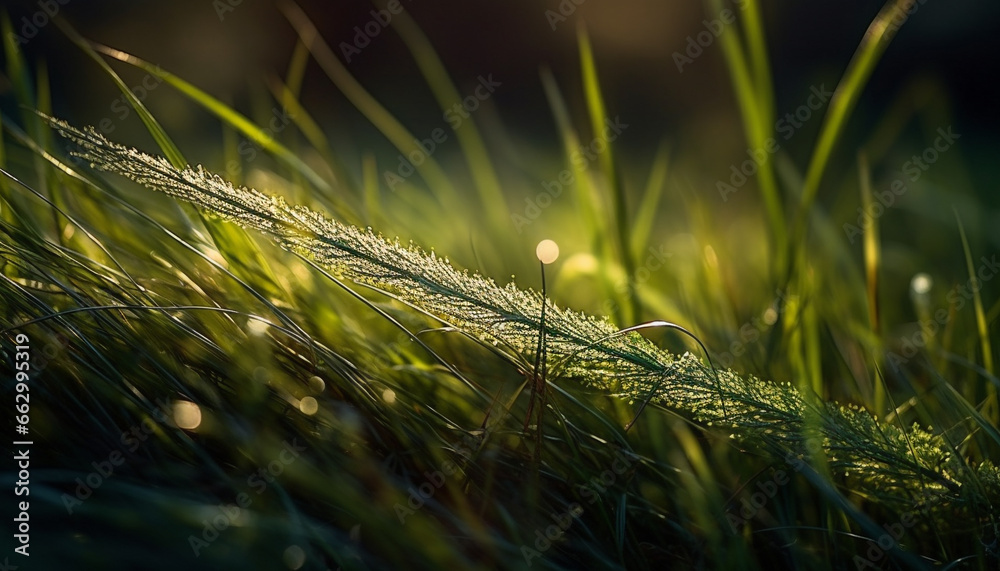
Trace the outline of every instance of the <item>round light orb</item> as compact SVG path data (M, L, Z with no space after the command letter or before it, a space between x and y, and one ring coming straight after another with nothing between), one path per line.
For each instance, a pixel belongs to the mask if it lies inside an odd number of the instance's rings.
M919 295L924 295L928 294L933 284L933 279L926 273L921 272L914 276L911 281L911 288L913 293Z
M309 380L309 387L312 392L317 393L322 393L325 388L325 383L323 379L318 376L312 376Z
M195 430L202 423L202 414L199 406L193 402L178 400L173 403L172 408L174 424L178 427L185 430Z
M541 262L547 265L553 263L559 257L559 248L556 242L549 239L540 241L536 248L536 255Z
M314 398L308 395L299 401L299 409L303 414L308 415L314 415L318 410L318 401Z
M385 403L390 405L395 403L396 399L396 394L391 388L387 388L382 392L382 397Z
M296 570L301 568L304 564L306 560L306 555L303 549L297 545L290 545L284 552L283 556L284 562L289 569Z

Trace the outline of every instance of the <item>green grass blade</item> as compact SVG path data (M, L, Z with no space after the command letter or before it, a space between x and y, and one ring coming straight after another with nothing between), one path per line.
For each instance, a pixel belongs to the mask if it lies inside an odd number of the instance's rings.
M35 159L38 175L39 187L47 190L49 195L53 227L60 244L65 246L67 238L66 231L73 229L68 226L69 222L66 218L60 214L65 208L66 203L62 188L54 174L42 158L36 155ZM51 91L48 70L43 60L36 65L36 89L37 99L36 108L43 114L51 114L52 110ZM53 141L51 131L46 129L38 129L39 135L37 141L42 148L49 152L53 151ZM37 122L40 118L36 116L33 121Z
M11 81L16 100L22 105L28 108L35 108L35 97L27 66L22 53L18 46L15 33L7 11L3 10L0 14L0 31L3 35L2 41L4 48L6 68L7 74ZM25 118L29 124L39 124L35 118L25 114Z
M347 168L330 147L328 139L322 129L302 105L298 98L297 91L276 77L272 77L268 84L273 96L285 109L289 110L291 120L299 129L313 147L325 160L333 180L339 187L349 191L352 197L357 194L357 188ZM328 193L323 196L328 200L336 212L340 212L345 219L359 222L360 220L354 208L347 202L346 198L336 194Z
M270 296L282 291L277 280L261 250L245 230L236 225L215 219L199 211L199 216L212 238L220 253L239 275L246 277L262 277L261 283L268 287ZM71 40L103 69L123 93L167 158L175 168L185 168L188 164L181 152L155 118L130 88L90 44L65 22L59 21L60 27Z
M299 6L289 0L283 0L280 5L284 14L298 34L300 39L308 48L320 66L333 83L378 130L405 156L413 152L424 153L417 144L417 139L350 74L327 43L323 40L315 26ZM453 207L462 203L450 180L434 157L427 155L422 163L414 166L443 206Z
M3 35L6 69L16 101L21 105L21 119L34 140L49 149L52 141L51 133L47 133L42 120L31 110L36 109L44 109L51 106L48 84L47 72L41 68L37 73L37 79L33 81L24 53L18 46L18 35L14 31L7 12L3 11L0 21L0 31ZM37 160L35 164L38 175L43 178L48 174L43 163ZM37 92L38 87L44 89L46 93L42 94ZM56 232L58 232L58 217L56 217ZM47 186L43 181L42 188Z
M470 115L454 132L468 164L482 205L497 229L507 229L509 222L506 214L509 210L498 178L474 117ZM462 97L451 80L444 66L429 40L405 9L392 17L392 26L409 49L426 81L443 111L447 111L462 102Z
M578 208L585 227L590 230L591 251L597 259L603 261L599 274L601 285L608 299L620 299L614 290L607 262L613 259L613 250L608 237L607 220L599 214L603 210L597 191L587 168L578 161L571 161L572 154L580 146L578 136L572 126L564 99L552 74L546 67L541 72L541 80L562 140L566 159L573 174L573 187ZM613 318L619 324L629 324L621 311L622 303L616 303Z
M670 147L665 139L661 144L653 160L651 171L634 219L632 223L631 241L632 255L638 257L648 244L657 215L657 211L662 194L665 187L670 164Z
M274 76L268 83L272 95L283 107L289 111L290 119L299 129L313 147L325 156L331 155L328 139L320 127L299 101L297 93L289 85Z
M819 137L808 166L802 191L798 220L798 227L805 223L805 216L812 204L818 191L820 183L835 146L873 70L892 39L894 32L890 31L891 21L904 14L917 0L889 0L871 23L835 91L822 125Z
M308 48L301 40L296 42L285 78L285 84L291 93L297 98L300 96L302 85L310 54Z
M363 184L366 216L370 224L377 224L382 218L380 203L377 164L375 157L369 153L364 156L363 161Z
M978 287L972 287L974 309L984 368L990 376L995 376L993 357L990 339L989 327L983 306L981 292L982 286ZM979 284L980 280L976 274L971 252L964 228L956 209L954 213L959 230L970 280L971 284ZM987 387L987 399L983 406L983 415L994 422L1000 422L1000 410L998 410L998 395L996 387L990 383Z
M762 114L762 121L764 125L772 124L774 117L774 99L771 74L763 22L760 12L760 3L756 0L746 0L742 6L745 16L742 26L746 33L746 42L752 68L758 103Z
M598 157L601 170L610 193L610 200L614 233L620 263L624 269L626 282L629 292L634 292L635 261L631 254L629 235L629 223L624 185L618 173L612 141L605 140L606 148ZM587 104L594 139L602 138L609 122L590 40L585 28L582 23L578 27L578 40L585 98ZM628 294L622 317L624 323L631 324L638 319L640 312L638 296Z
M879 231L878 216L871 216L869 226L864 230L863 245L869 325L876 338L880 338L879 274L881 262L881 252ZM863 212L873 212L874 199L871 186L871 175L867 155L862 151L858 156L859 180L862 202ZM881 413L885 408L887 393L883 382L874 382L873 409ZM882 351L877 351L875 364L878 369L883 369Z
M2 134L5 128L4 119L0 113L0 169L7 167L7 156L5 143ZM0 200L6 201L10 195L10 190L6 179L0 176ZM9 222L13 220L7 216L9 213L4 204L0 204L0 219Z
M523 358L530 358L543 330L547 353L554 360L566 359L565 376L628 400L645 398L655 390L654 403L690 416L693 421L731 431L743 442L770 445L777 455L806 452L803 430L812 426L823 450L813 459L830 457L830 472L847 473L870 494L885 502L912 502L911 483L919 479L935 493L925 501L931 506L967 506L974 509L998 500L1000 489L967 487L961 461L947 463L941 455L942 437L916 426L910 431L915 455L895 426L880 424L869 412L820 400L815 393L797 391L787 384L770 383L729 370L711 370L689 353L679 357L658 347L634 331L621 336L610 322L559 308L536 292L522 290L511 284L502 288L489 279L454 268L446 259L385 239L371 231L347 226L301 206L294 206L245 187L237 188L205 172L173 170L165 160L109 142L92 129L81 131L53 119L53 127L82 148L81 156L99 169L122 175L174 197L194 202L264 232L289 249L361 286L392 294L395 299L483 341L511 346ZM984 462L978 469L992 481L1000 481L1000 469ZM540 324L536 309L539 303L546 303L545 322ZM812 282L800 288L808 294L814 291Z
M595 240L600 240L608 234L605 220L600 216L601 206L587 170L576 162L572 162L570 166L574 174L574 188L576 192L577 203L585 222L585 227L591 229ZM540 74L541 79L563 146L567 161L574 150L580 146L579 138L572 126L565 100L561 93L554 77L549 69L543 68Z
M316 188L327 193L331 192L331 187L325 180L288 148L283 145L270 133L259 127L246 117L209 94L162 68L123 51L95 43L87 43L94 50L114 59L138 68L164 81L229 125L233 127L253 142L298 173L302 175Z
M88 56L95 61L121 91L144 124L152 137L168 160L177 168L184 168L188 163L179 149L162 127L132 90L99 54L95 50L89 42L81 36L65 21L56 20L65 35Z
M753 149L766 149L774 128L772 120L774 110L765 107L765 99L761 94L771 93L770 85L761 86L756 83L766 71L754 73L743 51L743 43L737 29L725 30L719 38L730 75L743 121L747 141ZM775 174L773 157L769 156L759 167L757 178L768 217L771 234L779 253L783 252L787 241L787 232L782 199ZM710 0L710 5L715 13L720 13L724 8L721 0ZM784 266L785 261L780 258L775 261L778 267Z

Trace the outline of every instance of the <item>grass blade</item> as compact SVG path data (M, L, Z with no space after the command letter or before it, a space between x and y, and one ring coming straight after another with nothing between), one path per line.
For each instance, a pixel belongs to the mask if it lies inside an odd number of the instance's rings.
M281 287L260 249L250 236L241 228L232 224L210 218L199 212L199 216L222 256L233 266L237 273L244 277L263 276L262 284L269 289L269 294L274 295L281 291ZM64 33L82 50L98 64L121 90L171 164L178 169L186 168L188 163L179 149L142 102L95 50L91 44L77 33L72 27L60 20L59 24Z
M657 215L660 198L665 187L670 164L670 147L665 139L653 159L652 169L632 224L631 240L632 256L638 257L648 244Z
M895 30L891 30L891 22L903 15L917 0L889 0L871 23L837 87L830 102L828 111L823 122L818 140L807 169L799 208L798 227L805 223L806 214L814 201L827 165L832 155L834 147L845 127L848 119L877 63L893 38ZM798 236L800 229L792 235Z
M230 125L260 147L270 153L303 176L316 188L328 194L332 191L329 184L290 150L275 139L273 135L260 128L247 118L212 96L200 89L158 66L127 53L104 45L87 42L92 49L114 59L138 68L162 80L172 86L221 120Z
M992 350L990 340L989 327L984 310L981 293L982 286L976 287L972 288L974 308L979 339L982 353L983 367L990 376L995 376ZM998 393L996 387L991 384L987 384L987 399L983 406L983 416L991 420L995 423L1000 423L1000 407L998 401ZM968 271L970 283L978 285L980 281L976 273L970 249L963 225L956 209L954 213L959 230Z
M869 325L876 338L880 338L879 273L881 262L881 252L878 216L871 216L869 226L864 230L863 245L868 307ZM875 202L872 192L871 183L871 175L867 155L862 151L858 156L859 180L862 202L862 207L864 212L872 213ZM886 399L887 395L884 382L875 382L873 389L873 408L877 411L885 411ZM882 351L876 351L877 358L875 364L878 369L883 369Z
M609 122L599 80L590 40L585 28L582 23L578 27L578 39L585 97L589 113L594 140L603 139L607 149L599 155L599 163L609 190L614 234L619 260L624 270L628 292L635 292L635 261L632 255L628 233L629 223L625 192L622 181L618 173L612 141L608 140L603 136ZM639 318L640 308L637 296L633 294L627 296L624 312L621 319L626 323L633 323Z
M747 141L754 149L764 151L774 128L772 119L774 110L764 106L768 95L771 91L768 78L764 76L766 69L753 72L743 52L743 44L736 29L726 31L720 37L723 52L731 78L743 120ZM768 157L759 167L758 180L768 219L773 241L779 253L784 252L787 242L787 223L784 216L783 202L775 175L773 157ZM720 13L724 8L721 0L710 0L710 5L715 13ZM780 268L785 264L785 260L778 258L775 265ZM761 38L759 47L754 48L754 54L763 50ZM759 17L750 21L759 27ZM757 81L767 79L766 85L758 85Z
M497 229L506 229L509 221L505 213L508 209L500 183L474 117L470 115L454 132L470 169L482 206ZM393 16L392 25L407 46L443 111L451 109L457 104L462 104L462 97L450 79L444 66L429 40L405 9Z
M414 152L423 153L417 143L417 139L351 75L319 33L315 26L299 6L289 0L283 0L280 5L285 15L320 66L335 85L376 128L405 156ZM449 179L434 157L427 155L421 165L413 165L442 205L450 208L463 203Z

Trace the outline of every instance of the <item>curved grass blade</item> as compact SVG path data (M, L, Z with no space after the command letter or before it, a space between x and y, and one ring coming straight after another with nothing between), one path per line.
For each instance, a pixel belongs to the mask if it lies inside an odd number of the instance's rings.
M468 164L482 205L497 229L507 229L508 220L505 215L508 209L499 181L474 117L469 116L454 132ZM462 103L462 98L449 76L444 66L427 37L405 9L393 16L392 25L407 46L443 111L447 111L457 104Z
M275 137L256 125L246 117L207 93L186 81L154 64L120 50L92 42L86 42L94 51L138 68L162 80L214 115L240 132L253 142L301 175L315 187L325 193L331 193L332 189L326 181L289 149L276 140Z
M660 198L666 185L666 181L670 162L670 148L664 139L653 160L651 171L634 219L631 224L630 246L632 250L632 256L638 257L647 245L656 219Z
M986 320L981 293L982 285L978 287L972 287L974 309L983 362L983 367L990 377L995 376L992 349L990 340L989 325ZM1000 423L1000 402L998 402L998 392L992 384L988 384L986 390L987 397L982 409L982 415L996 423ZM958 225L968 273L970 277L970 283L977 284L979 280L973 262L971 252L964 228L957 210L953 210Z
M260 285L267 288L270 296L278 295L282 289L259 247L243 229L211 218L199 211L199 216L212 238L220 253L235 270L244 277L257 278ZM185 168L188 164L179 149L142 102L94 49L90 43L82 37L70 26L63 21L57 20L60 27L71 40L103 69L118 87L146 126L149 132L174 167L180 169Z
M816 195L827 164L835 146L873 70L895 34L892 21L902 17L917 0L889 0L883 7L869 26L861 42L831 98L828 110L823 122L818 140L809 163L803 185L796 227L793 237L799 234Z
M417 139L351 75L319 33L315 26L299 6L290 0L283 0L280 5L285 15L320 66L334 84L377 129L406 157L412 152L422 152L417 144ZM459 196L444 171L433 157L425 155L425 160L419 165L413 165L443 206L450 207L461 203Z
M630 245L628 229L629 225L627 206L624 185L618 172L613 143L609 140L605 140L606 149L599 156L599 164L610 192L609 202L611 203L612 221L619 259L626 276L627 291L631 292L635 290L634 279L636 268ZM589 37L581 20L578 30L578 39L585 97L591 121L592 134L595 139L602 137L610 121L608 117ZM637 295L627 295L624 306L629 309L622 317L623 323L632 323L638 318L640 311Z
M736 29L725 31L719 38L740 109L748 143L755 149L765 149L769 138L774 128L773 117L773 108L767 105L772 100L769 74L756 59L762 56L763 33L758 30L751 31L751 55L755 69L748 62L743 50L744 45ZM760 167L758 181L768 217L773 240L779 254L784 252L788 239L783 202L774 171L774 160L764 160ZM710 0L710 5L715 13L720 13L724 9L722 0ZM760 18L751 13L747 22L748 27L760 27ZM780 268L786 261L779 258L777 263Z

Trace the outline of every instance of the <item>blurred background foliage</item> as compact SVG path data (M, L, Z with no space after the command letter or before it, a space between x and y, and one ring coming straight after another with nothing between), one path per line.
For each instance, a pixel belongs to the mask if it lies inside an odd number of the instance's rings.
M806 217L796 208L828 107L816 110L768 160L776 175L778 219L757 175L723 198L717 186L748 158L748 115L757 114L766 129L807 102L813 90L838 86L881 2L762 3L757 29L740 3L726 5L740 20L679 70L675 58L721 14L722 4L639 2L402 2L413 21L400 17L347 61L342 47L373 19L369 2L301 2L304 19L286 5L258 1L70 2L58 8L74 30L48 23L19 51L6 42L2 93L5 168L57 207L8 178L3 181L4 326L76 308L92 308L25 326L37 347L60 347L34 383L32 425L38 432L37 520L41 561L50 566L317 568L523 567L526 546L613 464L620 450L635 460L533 565L647 568L668 562L681 568L849 567L870 547L860 518L888 524L900 518L831 481L793 481L758 520L734 534L727 519L757 482L781 467L662 411L650 411L626 434L635 407L561 383L538 466L520 432L526 403L520 398L510 421L479 430L515 392L524 375L485 348L441 330L420 336L434 356L374 310L384 311L414 332L435 324L374 293L357 299L292 255L116 178L60 174L59 164L76 167L28 108L100 129L112 140L171 155L75 35L138 57L153 67L94 45L176 145L176 156L229 178L419 245L499 281L539 288L535 243L554 238L563 252L548 277L548 294L559 304L610 318L620 326L664 318L696 332L716 359L739 370L864 406L879 416L952 431L971 457L989 457L996 445L980 433L997 422L994 336L1000 308L994 281L960 307L950 294L999 249L996 96L989 79L996 61L1000 5L972 1L919 3L872 71L833 148ZM923 521L902 542L932 565L964 560L987 569L991 536L972 521L964 537ZM907 174L903 166L949 128L962 136L863 235L850 238L860 208ZM77 514L67 514L63 499L145 419L156 427L151 438ZM432 138L436 128L446 136L431 155L441 172L425 168L391 189L385 171L398 172L401 140ZM403 525L395 509L448 458L464 468ZM250 509L196 558L188 542L242 492L254 499ZM257 495L249 479L296 437L309 450ZM609 148L581 168L571 151L598 138L605 118L629 125ZM500 83L455 131L445 110L480 87L482 76ZM757 64L753 93L734 81L726 38L746 39L735 49ZM180 416L157 422L158 403L196 402L202 417L197 429L179 430ZM14 34L41 9L37 3L4 2ZM565 171L575 178L547 207L538 198ZM301 43L313 26L341 67ZM898 550L878 567L914 565ZM919 331L928 340L917 358L907 348ZM753 53L755 28L767 40L764 54ZM926 324L938 309L948 316L934 332ZM686 350L686 342L655 335L669 349ZM182 305L210 309L159 311L147 307ZM554 25L545 12L574 7ZM152 69L188 82L168 85Z

